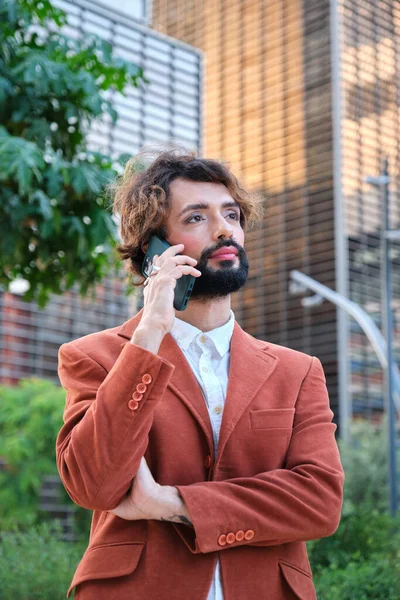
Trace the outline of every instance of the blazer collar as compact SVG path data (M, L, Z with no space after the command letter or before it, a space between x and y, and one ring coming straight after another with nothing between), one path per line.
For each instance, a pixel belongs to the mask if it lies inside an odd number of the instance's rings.
M271 351L270 343L256 339L244 332L242 328L235 322L231 341L229 379L226 399L221 426L218 449L218 457L220 457L233 430L248 405L274 371L279 361L278 357ZM178 345L169 333L162 340L158 355L176 366L168 386L184 403L202 428L209 445L211 456L214 456L214 449L212 428L205 400L197 380ZM124 338L130 339L140 321L143 309L138 314L123 324L118 331L118 335Z

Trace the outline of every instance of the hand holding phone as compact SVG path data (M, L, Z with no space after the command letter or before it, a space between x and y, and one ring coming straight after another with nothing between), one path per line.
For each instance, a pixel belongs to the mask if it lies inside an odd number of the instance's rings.
M149 279L144 291L144 308L142 319L148 325L166 333L171 330L175 316L174 310L185 310L196 278L202 274L195 266L198 261L188 256L180 254L184 249L183 244L171 246L163 239L153 236L150 240L144 259L142 267L142 274ZM156 274L151 275L154 257L156 257L155 264L161 268Z

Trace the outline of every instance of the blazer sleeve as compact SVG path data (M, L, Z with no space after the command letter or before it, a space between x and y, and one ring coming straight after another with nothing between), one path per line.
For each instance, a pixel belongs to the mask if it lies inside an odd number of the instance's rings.
M110 372L72 343L62 345L59 352L59 374L60 380L67 393L64 415L64 424L57 437L56 448L57 467L65 488L75 503L89 509L110 510L118 505L128 490L135 475L148 444L148 434L152 424L154 408L161 399L175 367L157 355L131 343L126 344ZM137 409L132 411L132 396L145 373L146 389Z
M293 430L284 468L261 473L254 476L217 481L202 482L186 486L176 486L185 502L193 523L193 530L181 525L173 525L192 553L204 553L225 550L239 545L270 546L296 541L306 541L331 535L337 529L340 519L344 477L334 433L337 427L332 421L333 414L330 408L323 369L319 360L313 356L309 370L301 386L296 402ZM225 539L229 533L235 534L234 542L232 535ZM242 532L248 535L242 540Z

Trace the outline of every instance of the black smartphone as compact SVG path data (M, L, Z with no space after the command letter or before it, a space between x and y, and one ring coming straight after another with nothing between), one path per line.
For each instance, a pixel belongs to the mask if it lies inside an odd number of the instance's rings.
M181 311L185 310L193 289L195 280L196 278L191 275L184 275L177 280L176 286L174 292L174 300L173 305L176 310ZM155 235L150 238L148 246L142 265L142 273L146 278L150 276L154 257L156 255L160 256L170 245L167 241Z

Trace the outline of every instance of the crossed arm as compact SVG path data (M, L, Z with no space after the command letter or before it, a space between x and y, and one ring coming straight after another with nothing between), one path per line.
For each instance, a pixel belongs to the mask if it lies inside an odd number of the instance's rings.
M322 367L317 359L313 359L298 395L294 426L285 468L224 481L204 481L190 485L162 486L155 482L143 458L148 444L148 437L153 421L154 408L163 395L175 366L156 355L128 343L109 373L80 349L70 345L60 352L60 378L68 393L63 427L57 439L57 461L60 474L67 491L76 503L91 509L109 511L125 519L153 519L170 521L192 553L202 553L223 550L218 541L225 533L250 528L255 534L249 545L275 545L292 541L300 541L332 535L339 522L342 498L343 474L334 435L334 427ZM153 382L134 419L127 405L140 373L151 373ZM247 539L236 544L249 544ZM132 363L137 367L132 375ZM193 527L182 527L183 523Z
M193 527L188 510L177 489L172 486L162 486L156 483L144 457L140 461L139 469L134 479L131 487L127 495L116 508L110 511L117 516L124 519L129 520L151 519L185 524Z

